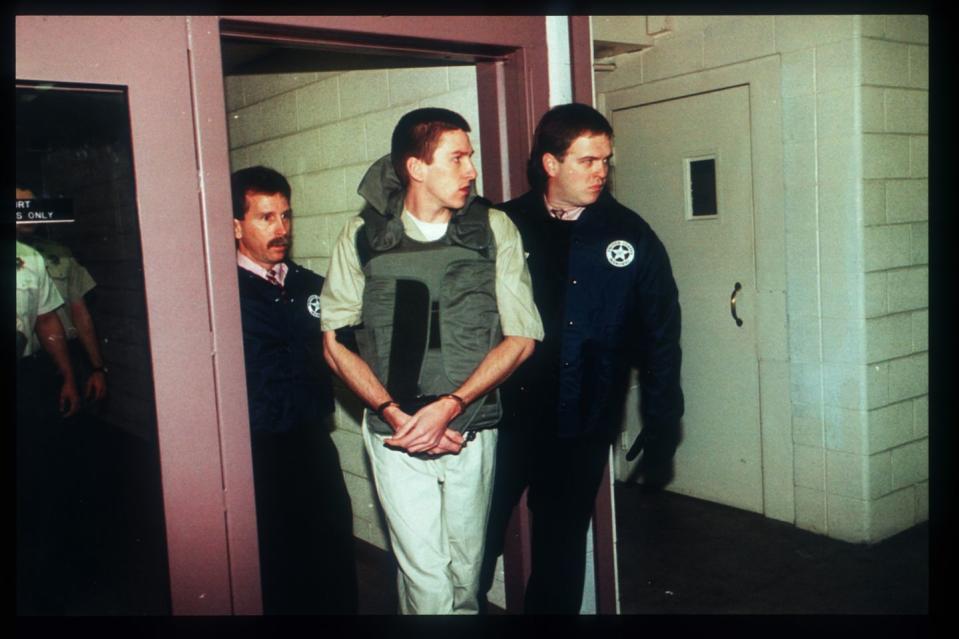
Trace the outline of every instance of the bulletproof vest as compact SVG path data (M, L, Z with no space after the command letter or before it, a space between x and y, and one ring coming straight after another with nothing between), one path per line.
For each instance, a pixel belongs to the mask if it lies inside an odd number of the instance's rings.
M383 215L369 208L360 213L365 222L357 234L357 250L365 277L362 323L356 330L356 340L360 354L396 401L403 403L421 396L453 392L470 376L490 350L503 340L495 292L495 247L488 219L488 202L477 199L463 212L452 219L445 235L436 241L421 242L404 235L400 218ZM498 393L494 391L474 401L450 426L460 432L491 427L498 423L501 413ZM371 412L366 418L374 433L391 434L392 428Z

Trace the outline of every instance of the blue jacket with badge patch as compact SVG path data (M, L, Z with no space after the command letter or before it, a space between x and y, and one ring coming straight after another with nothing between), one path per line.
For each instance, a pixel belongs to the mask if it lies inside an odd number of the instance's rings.
M321 276L288 260L289 269L282 289L243 268L238 268L238 273L250 424L252 431L285 432L297 427L322 427L324 417L335 410L330 371L324 359L320 325L319 296L324 281Z
M545 338L530 357L502 387L503 399L512 422L520 426L546 429L563 438L601 431L613 436L621 426L631 367L638 370L640 385L640 412L646 434L662 433L674 438L685 406L680 385L680 312L678 293L665 248L648 224L636 213L621 205L606 191L573 222L557 220L548 214L541 194L533 191L502 205L521 233L533 284L534 298L544 322Z

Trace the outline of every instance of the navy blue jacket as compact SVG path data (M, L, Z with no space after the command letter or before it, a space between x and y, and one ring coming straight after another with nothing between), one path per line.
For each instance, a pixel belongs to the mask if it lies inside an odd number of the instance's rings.
M238 268L250 425L253 432L285 432L299 426L322 427L324 418L334 410L331 375L323 356L319 311L319 296L324 281L321 276L288 260L289 270L282 290L243 268Z
M503 399L513 423L567 437L602 431L612 436L621 427L631 368L638 369L644 431L676 433L685 406L680 385L680 312L678 293L665 248L647 223L636 213L621 205L606 191L573 222L558 221L547 213L541 193L531 192L497 207L507 212L521 234L532 279L534 298L544 323L545 340L503 386Z

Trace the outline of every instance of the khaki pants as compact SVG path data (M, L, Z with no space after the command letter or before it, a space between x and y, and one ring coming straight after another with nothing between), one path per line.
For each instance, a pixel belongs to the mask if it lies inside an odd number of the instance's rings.
M497 434L495 429L483 430L456 455L444 455L434 459L419 458L383 445L384 436L369 432L364 415L363 432L366 449L371 460L377 493L387 518L392 546L399 567L398 582L400 614L476 614L478 610L477 595L490 503Z

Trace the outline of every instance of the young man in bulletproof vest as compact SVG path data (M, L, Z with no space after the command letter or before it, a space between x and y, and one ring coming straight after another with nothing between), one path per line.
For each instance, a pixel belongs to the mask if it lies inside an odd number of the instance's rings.
M525 612L577 614L580 610L584 585L586 540L593 506L613 440L619 434L631 368L638 369L643 430L626 459L644 450L638 471L647 487L660 487L669 481L684 405L680 382L680 311L678 293L664 246L642 217L618 203L606 189L614 132L605 117L587 104L564 104L550 109L537 125L527 171L531 191L500 206L517 225L527 252L535 300L544 321L545 337L541 345L501 389L506 413L501 431L482 592L488 592L509 516L525 487L532 521L531 572L525 595Z
M496 388L531 352L542 333L519 236L506 215L475 194L473 183L477 176L467 122L459 115L446 109L424 108L403 115L393 131L390 154L372 165L358 188L366 203L360 214L348 222L335 246L322 298L325 353L332 368L368 407L363 417L363 434L379 498L387 517L392 547L398 562L399 611L404 614L470 614L478 612L477 591L489 508L494 457L501 408Z

